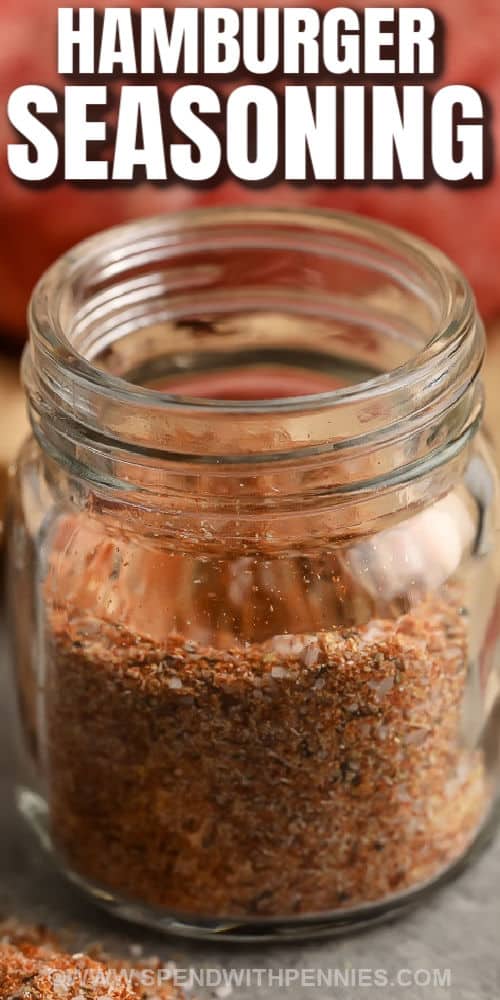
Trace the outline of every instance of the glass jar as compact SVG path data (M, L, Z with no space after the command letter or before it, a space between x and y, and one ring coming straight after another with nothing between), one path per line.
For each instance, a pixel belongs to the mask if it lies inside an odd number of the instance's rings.
M52 267L34 292L23 372L34 434L20 455L12 491L9 530L11 617L24 748L18 802L73 879L118 913L177 933L245 938L330 932L393 914L456 871L492 828L499 752L500 671L498 653L497 478L481 426L484 335L468 285L452 264L437 251L396 230L343 214L231 209L170 216L114 229L79 245Z

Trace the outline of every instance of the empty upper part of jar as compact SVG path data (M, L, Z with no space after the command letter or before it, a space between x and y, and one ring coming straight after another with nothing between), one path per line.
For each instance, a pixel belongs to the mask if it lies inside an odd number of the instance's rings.
M471 294L460 274L439 252L391 228L345 215L233 209L165 217L111 230L76 247L43 277L31 301L31 339L23 365L35 432L47 457L47 475L64 508L70 494L73 510L53 530L54 553L64 553L64 563L53 561L52 586L82 606L95 601L149 631L207 618L206 592L224 592L225 616L231 619L228 639L258 632L260 638L289 630L291 617L303 629L369 619L375 611L407 607L450 578L471 550L477 534L477 504L464 480L470 445L482 412L482 390L478 376L485 342ZM298 574L296 556L313 560L316 594L303 603L298 582L296 609L274 598L276 570L266 570L265 560L289 560L288 581ZM211 560L212 585L191 590L192 566L174 602L171 581L184 579L187 557ZM244 559L257 561L243 576L229 561ZM245 586L259 590L260 602L250 601ZM94 571L84 569L97 550ZM109 537L120 538L120 557ZM254 609L245 627L244 607ZM339 581L333 602L332 579Z

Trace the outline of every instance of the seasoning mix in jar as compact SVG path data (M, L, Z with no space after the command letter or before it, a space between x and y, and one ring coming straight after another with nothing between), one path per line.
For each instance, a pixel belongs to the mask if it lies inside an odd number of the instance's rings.
M452 264L437 251L391 228L346 215L233 209L164 217L112 230L76 247L43 277L33 296L23 373L34 433L21 454L12 491L9 532L11 617L23 738L18 799L70 876L116 912L182 934L245 937L341 930L392 913L450 875L483 842L493 823L499 751L494 732L500 693L498 646L497 478L481 424L484 335L470 291Z

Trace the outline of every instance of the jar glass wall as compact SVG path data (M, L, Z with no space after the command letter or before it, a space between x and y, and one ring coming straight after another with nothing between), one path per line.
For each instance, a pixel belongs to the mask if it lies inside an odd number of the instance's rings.
M112 230L77 247L44 276L31 301L31 338L22 366L34 432L19 459L11 497L9 544L11 617L24 748L18 800L72 877L119 913L182 933L244 937L340 930L394 912L455 871L492 826L500 748L496 732L500 701L498 646L497 478L481 427L483 332L470 292L459 273L438 252L392 229L343 215L231 210L162 218Z

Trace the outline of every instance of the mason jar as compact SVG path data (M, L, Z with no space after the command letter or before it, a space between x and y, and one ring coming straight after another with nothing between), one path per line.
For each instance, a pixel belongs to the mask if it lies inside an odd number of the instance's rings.
M17 801L71 878L114 912L180 934L244 939L330 933L392 915L447 879L484 843L493 825L499 760L500 674L498 648L497 477L482 425L484 332L469 287L445 256L409 235L351 215L244 208L165 216L110 230L77 246L45 273L33 295L23 375L33 433L20 454L12 486L9 521L10 613L22 734Z

